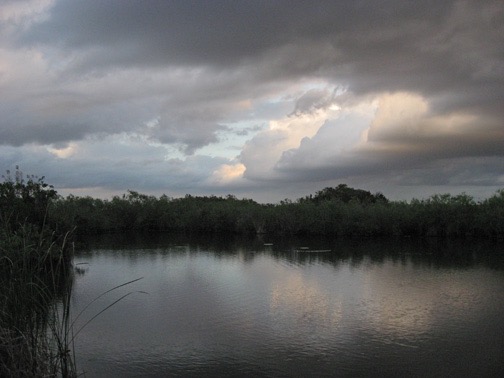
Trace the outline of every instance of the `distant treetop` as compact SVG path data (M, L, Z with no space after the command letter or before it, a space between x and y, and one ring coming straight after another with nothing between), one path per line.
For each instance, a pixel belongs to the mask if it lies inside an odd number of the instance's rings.
M363 204L382 202L383 203L387 203L390 201L381 193L372 194L368 191L348 187L346 184L340 184L336 187L327 187L319 191L314 196L310 195L302 200L309 201L317 203L336 200L345 203L353 201Z

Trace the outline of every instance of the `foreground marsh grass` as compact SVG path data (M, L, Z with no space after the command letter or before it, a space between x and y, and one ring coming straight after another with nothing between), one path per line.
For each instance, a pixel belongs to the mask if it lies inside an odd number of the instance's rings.
M72 246L68 244L68 233L60 238L37 231L29 225L24 225L14 232L5 227L1 228L0 257L0 285L2 289L0 296L0 376L11 377L55 376L71 377L76 375L76 371L71 353L71 338L69 301L72 288L73 276L71 261L73 251Z
M95 318L131 293L126 294L97 313L74 333L75 322L82 312L73 320L70 311L70 302L74 277L73 256L73 245L70 237L73 233L74 225L62 226L53 216L54 203L58 197L57 192L41 178L30 176L25 177L17 166L13 176L8 170L0 185L0 377L77 377L73 344L77 334ZM106 291L103 295L125 285L138 281L134 280Z
M76 375L70 348L71 339L67 336L71 330L69 301L73 279L73 269L72 265L73 247L69 240L70 232L60 231L48 225L51 204L57 197L57 192L41 178L34 176L26 176L16 167L14 174L7 170L0 185L0 377L42 377L59 376L68 377Z

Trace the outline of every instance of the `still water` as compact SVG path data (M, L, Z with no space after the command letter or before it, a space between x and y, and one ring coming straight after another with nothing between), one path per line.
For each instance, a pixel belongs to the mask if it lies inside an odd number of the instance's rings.
M401 241L268 239L232 240L225 238L210 240L160 235L134 239L123 237L90 241L80 247L75 259L79 273L76 277L72 302L74 318L80 313L75 323L74 332L116 300L125 297L91 321L77 336L75 346L78 369L88 377L241 376L266 376L270 377L409 376L471 377L504 376L504 264L503 245L478 242ZM111 291L96 300L104 292L119 285L143 277L138 281Z

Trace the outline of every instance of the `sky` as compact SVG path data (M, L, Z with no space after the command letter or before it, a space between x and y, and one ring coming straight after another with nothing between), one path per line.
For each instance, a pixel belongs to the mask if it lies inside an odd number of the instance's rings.
M0 171L19 167L24 173L41 176L61 194L107 198L132 190L157 196L228 195L274 203L286 198L293 200L342 183L374 193L380 192L392 200L419 199L442 193L466 193L482 200L504 187L504 2L500 0L422 0L288 1L276 0L234 1L31 0L0 0Z

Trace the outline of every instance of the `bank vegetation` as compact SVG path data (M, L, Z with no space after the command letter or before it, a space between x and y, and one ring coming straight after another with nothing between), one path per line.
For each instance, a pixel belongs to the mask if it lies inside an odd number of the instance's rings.
M157 197L130 191L121 196L116 196L109 200L75 196L59 197L52 202L51 220L53 228L62 230L75 227L77 232L85 234L133 231L163 231L249 234L260 233L273 233L299 235L322 235L338 237L401 237L504 238L504 190L500 190L488 199L478 201L466 194L453 195L447 194L434 195L426 199L414 199L410 201L390 201L382 194L352 188L342 184L333 188L326 188L311 195L292 201L287 199L275 204L261 204L249 199L239 199L232 195L223 197L186 195L182 198L172 198L165 195Z
M58 202L57 193L52 187L39 178L32 176L24 177L18 169L12 178L8 170L0 186L0 377L75 377L76 373L72 351L72 339L69 313L69 300L73 281L72 258L72 249L69 230L57 232L49 226L48 211L54 203Z

